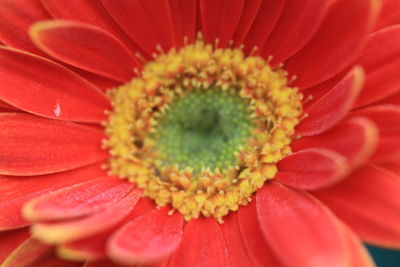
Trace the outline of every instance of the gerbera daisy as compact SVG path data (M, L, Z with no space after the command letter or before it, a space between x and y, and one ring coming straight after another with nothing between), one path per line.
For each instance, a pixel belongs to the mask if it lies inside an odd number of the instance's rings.
M400 47L400 6L396 0L253 0L130 0L0 0L0 120L0 262L5 266L111 266L119 265L160 266L374 266L361 241L385 247L400 248L400 165L399 158L400 78L398 74Z

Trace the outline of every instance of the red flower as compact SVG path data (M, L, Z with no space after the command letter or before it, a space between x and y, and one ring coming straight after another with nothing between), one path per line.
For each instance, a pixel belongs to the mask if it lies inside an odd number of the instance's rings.
M0 113L0 260L6 266L74 266L86 261L85 266L113 266L113 262L123 264L158 264L162 266L374 266L360 240L389 248L400 248L400 163L399 159L400 77L400 6L397 0L378 1L374 0L236 0L157 0L149 1L131 0L0 0ZM111 155L101 147L105 135L100 123L108 118L105 111L112 109L106 90L128 83L135 77L142 77L143 63L153 60L152 56L178 50L196 41L196 32L202 32L205 42L223 49L241 48L246 56L259 55L275 69L288 71L290 86L298 88L304 96L302 104L304 113L288 148L292 152L277 163L277 172L253 195L250 204L227 210L220 225L212 214L207 219L205 211L183 218L187 213L170 202L158 210L152 199L141 196L148 188L140 187L137 177L130 182L111 175L101 167ZM63 258L82 261L78 263L57 258L55 251Z

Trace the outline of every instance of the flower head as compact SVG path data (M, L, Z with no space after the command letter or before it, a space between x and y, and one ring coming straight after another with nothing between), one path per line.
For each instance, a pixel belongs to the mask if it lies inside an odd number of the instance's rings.
M399 200L400 188L398 150L399 130L396 124L400 114L398 64L400 42L399 7L395 7L394 1L360 0L293 1L271 0L240 1L182 0L127 1L119 0L34 0L0 0L0 7L0 88L0 208L0 243L4 248L0 258L5 266L79 265L85 261L85 266L139 265L182 266L374 266L360 240L388 247L400 248Z

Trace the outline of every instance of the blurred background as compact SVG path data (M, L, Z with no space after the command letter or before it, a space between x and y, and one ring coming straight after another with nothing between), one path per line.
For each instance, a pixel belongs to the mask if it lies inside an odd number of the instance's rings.
M375 261L377 266L380 267L400 267L400 251L398 250L389 250L376 247L372 246L367 246Z

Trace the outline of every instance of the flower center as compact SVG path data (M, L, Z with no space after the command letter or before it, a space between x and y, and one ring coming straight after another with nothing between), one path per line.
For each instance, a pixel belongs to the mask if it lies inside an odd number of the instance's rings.
M253 125L249 103L240 97L236 90L229 90L223 91L217 88L203 89L204 88L190 91L170 103L166 112L162 114L155 129L154 137L155 143L155 151L159 152L158 157L161 161L161 166L177 165L179 169L191 168L194 174L199 174L201 170L207 168L214 171L226 169L235 166L238 159L236 154L240 152L241 146L245 144L251 133Z
M193 44L158 56L151 62L147 63L138 77L133 78L131 82L110 91L113 106L105 130L108 137L104 142L110 153L109 167L111 173L134 183L143 190L144 195L153 199L160 206L170 205L173 209L181 212L186 220L197 218L201 215L208 217L212 216L221 222L224 216L249 202L252 194L268 180L273 178L277 171L276 163L291 152L289 144L294 137L294 130L302 110L302 95L294 88L288 86L287 73L281 68L272 69L261 57L244 55L242 50L229 48L216 50L211 44L206 44L200 39Z

